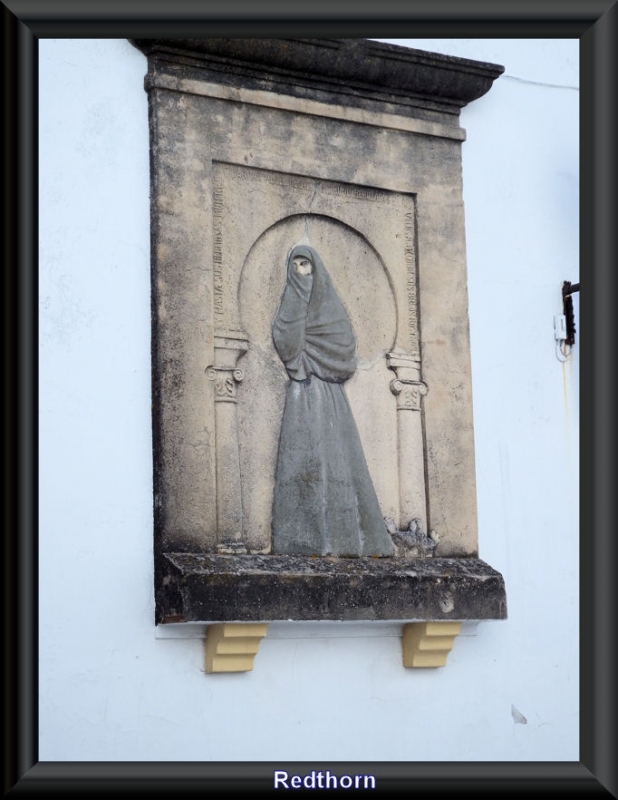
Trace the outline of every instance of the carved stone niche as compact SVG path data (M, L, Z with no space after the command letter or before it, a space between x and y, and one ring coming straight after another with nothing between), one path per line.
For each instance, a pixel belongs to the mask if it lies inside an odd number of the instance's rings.
M502 575L478 558L478 547L462 181L460 108L487 92L503 67L359 39L203 39L197 40L131 40L147 56L151 141L153 388L156 623L217 622L217 645L210 647L209 664L225 662L228 623L245 623L233 642L248 641L245 624L284 620L394 620L420 625L444 648L436 624L448 622L451 641L458 621L506 618L506 598ZM423 650L424 633L405 636ZM293 255L305 260L308 273L300 272Z

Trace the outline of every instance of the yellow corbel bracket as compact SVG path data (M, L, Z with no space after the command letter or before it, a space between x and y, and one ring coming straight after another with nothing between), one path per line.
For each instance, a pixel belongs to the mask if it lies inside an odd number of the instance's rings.
M221 623L208 626L206 631L205 646L205 673L247 672L252 670L255 655L258 651L261 640L265 637L267 630L267 624L262 624Z
M460 632L462 622L420 622L405 624L403 628L402 641L403 665L407 668L431 668L444 666L448 655L453 646L455 638Z

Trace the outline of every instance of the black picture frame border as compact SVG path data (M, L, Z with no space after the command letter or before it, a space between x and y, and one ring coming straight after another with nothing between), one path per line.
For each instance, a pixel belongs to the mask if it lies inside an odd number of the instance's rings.
M618 216L616 141L618 4L612 0L383 0L378 4L356 2L353 13L339 0L300 6L273 0L252 5L248 0L229 0L222 6L209 0L87 0L3 0L3 30L5 330L5 537L4 549L5 693L5 795L28 795L132 792L164 794L271 790L274 768L304 775L309 769L329 769L336 774L375 774L379 790L412 792L417 796L433 795L554 793L590 797L616 796L616 688L615 487L616 482L615 369L610 323L616 295L617 238L615 221ZM262 762L38 762L38 628L37 408L38 170L38 38L116 38L200 36L360 36L376 38L579 38L581 55L581 283L582 465L580 655L581 762L276 763Z

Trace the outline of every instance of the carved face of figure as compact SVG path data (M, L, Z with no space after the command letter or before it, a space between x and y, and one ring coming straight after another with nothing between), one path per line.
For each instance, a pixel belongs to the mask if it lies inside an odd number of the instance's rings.
M311 274L312 270L312 262L303 256L298 256L293 259L294 266L297 273L301 275L307 275Z

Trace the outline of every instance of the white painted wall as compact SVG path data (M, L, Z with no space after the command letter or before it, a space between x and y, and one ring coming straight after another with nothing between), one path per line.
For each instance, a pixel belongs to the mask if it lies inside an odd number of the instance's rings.
M400 44L505 65L506 72L486 95L461 113L469 137L463 149L481 557L505 575L510 619L479 624L475 635L459 636L443 670L405 670L401 665L399 625L271 625L250 674L206 676L200 638L157 638L154 625L151 488L148 120L143 81L147 60L125 40L42 40L40 50L40 761L345 761L578 761L578 346L565 364L556 359L552 317L561 311L562 280L578 281L578 40L399 40Z

